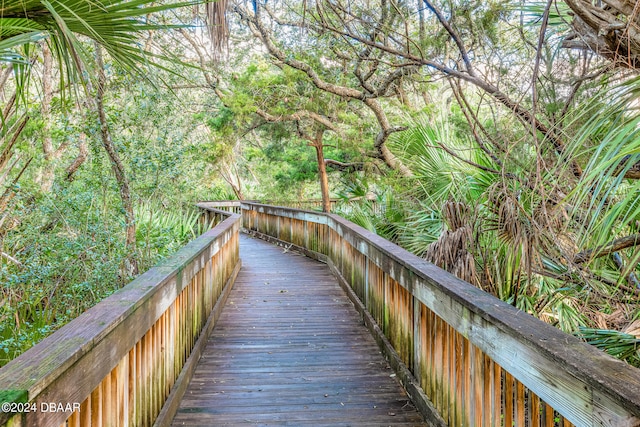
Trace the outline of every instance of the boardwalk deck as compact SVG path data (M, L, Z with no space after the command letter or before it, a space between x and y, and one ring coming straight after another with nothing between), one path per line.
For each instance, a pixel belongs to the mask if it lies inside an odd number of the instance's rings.
M359 316L326 266L297 254L284 254L282 249L259 240L243 236L241 240L241 254L243 266L223 312L213 332L173 422L173 426L240 426L245 425L340 426L414 426L425 425L421 416L414 408L381 354L374 340L361 323Z

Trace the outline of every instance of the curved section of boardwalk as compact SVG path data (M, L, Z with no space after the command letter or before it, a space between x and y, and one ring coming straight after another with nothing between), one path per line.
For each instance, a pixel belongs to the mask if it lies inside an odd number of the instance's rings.
M361 323L360 318L327 266L300 255L286 252L282 249L259 240L243 236L241 240L241 254L243 266L223 312L213 332L174 420L172 426L240 426L244 425L339 426L414 426L425 425L421 416L414 408L381 354L374 340Z

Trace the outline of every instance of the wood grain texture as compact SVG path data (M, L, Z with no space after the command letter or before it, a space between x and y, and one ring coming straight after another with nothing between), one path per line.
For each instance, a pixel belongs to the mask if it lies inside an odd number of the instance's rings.
M223 312L212 334L173 423L174 426L225 425L371 425L425 425L421 416L414 408L353 307L326 266L297 254L283 253L283 249L243 236L241 242L243 266Z
M352 247L367 259L368 290L379 283L371 273L378 269L385 275L382 296L384 309L383 322L378 321L387 335L391 330L389 313L393 306L386 300L392 279L412 294L414 307L423 305L436 315L435 325L427 324L435 333L431 343L420 341L429 351L420 356L420 348L399 346L398 351L405 360L411 360L412 354L403 354L405 350L413 351L413 359L421 361L414 373L420 373L426 393L436 405L446 411L443 405L453 393L446 394L440 385L452 370L443 352L446 337L440 335L446 328L439 322L444 322L491 360L502 375L507 373L517 380L509 391L496 379L480 375L469 384L475 396L467 405L477 421L476 413L486 404L491 410L490 416L482 418L496 420L503 416L520 417L523 409L513 407L518 401L513 393L521 383L526 389L525 396L538 396L562 417L578 426L640 427L640 371L520 311L370 232L336 215L307 212L299 210L242 202L243 218L251 218L250 228L256 232L272 234L266 224L281 216L305 222L305 250L318 252L336 265L340 273L347 276L354 271L353 264L343 259L345 248ZM376 317L379 302L367 295L366 307ZM329 248L343 248L339 251L329 249L315 241L322 235L329 236ZM493 384L487 395L482 395L485 384ZM512 395L507 409L505 396L510 391ZM516 413L502 414L509 409L514 409ZM415 320L413 331L421 324ZM484 367L477 372L486 374ZM469 367L476 368L473 360ZM431 375L424 369L434 370Z
M184 395L194 371L205 347L208 337L216 324L222 312L241 266L241 262L238 262L229 279L229 283L225 287L220 297L217 301L202 332L197 341L192 352L185 363L175 383L167 393L168 396L158 416L153 425L155 427L162 427L169 426L180 405L180 401Z

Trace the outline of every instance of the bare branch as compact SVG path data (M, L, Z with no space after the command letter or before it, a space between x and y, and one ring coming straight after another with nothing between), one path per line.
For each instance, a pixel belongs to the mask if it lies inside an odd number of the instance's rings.
M30 117L25 115L11 130L13 134L9 142L5 145L1 154L0 155L0 170L4 168L12 156L14 152L12 150L19 137L23 131Z
M433 3L428 0L424 0L424 4L435 14L438 20L448 33L457 46L461 55L467 71L471 76L475 76L476 74L468 55L466 48L459 35L452 26L444 17L441 11Z
M369 94L353 88L334 84L326 81L308 64L288 56L274 44L270 33L256 15L252 15L244 8L237 6L233 10L239 14L241 19L247 23L254 36L260 39L271 55L284 64L305 73L314 85L319 89L343 98L359 100L372 110L380 126L380 131L376 137L374 145L381 159L391 168L398 171L405 176L413 176L412 172L386 147L385 143L391 133L405 129L391 127L384 111L377 98L378 94ZM393 79L389 80L389 85L403 74L399 73ZM403 65L416 65L411 62Z
M616 239L611 242L596 248L586 250L576 254L573 261L577 264L583 263L621 250L627 248L635 246L640 244L640 232L632 235Z
M502 168L503 164L501 160L488 148L476 130L476 125L486 135L489 133L484 128L477 117L472 111L465 97L459 84L450 83L455 97L472 131L475 140L478 145L496 164Z
M333 124L329 118L315 112L306 110L300 110L288 115L283 115L275 116L261 109L257 109L256 113L265 120L269 122L299 121L303 118L309 118L329 129L339 134L342 132Z
M216 87L217 83L211 75L207 72L206 59L201 47L191 35L183 28L178 29L182 35L193 48L197 55L199 60L201 70L207 83L211 87Z
M479 169L484 171L498 175L501 175L507 178L515 180L523 184L528 186L528 184L522 182L522 180L516 175L512 173L505 173L501 171L484 166L469 160L462 157L450 149L443 143L439 141L436 141L437 147L442 149L450 155L455 158L462 162Z
M351 171L349 172L357 171L361 171L365 169L365 162L360 162L346 163L331 159L325 159L325 164L335 169L342 171Z
M416 65L421 65L429 67L441 72L448 76L458 78L474 85L486 92L515 114L526 126L527 130L531 132L539 131L549 140L559 154L564 152L564 143L561 137L555 133L555 131L539 121L535 115L529 110L523 107L517 102L513 100L506 94L490 83L475 75L448 67L441 63L416 56L412 54L395 49L389 46L368 40L360 36L343 31L334 27L327 27L328 30L371 46L396 56L402 57ZM570 164L574 176L579 177L582 175L582 169L573 159Z
M67 167L66 172L66 180L69 182L73 181L75 174L80 167L86 160L88 156L88 147L86 141L85 142L86 136L83 132L80 136L80 141L78 145L79 150L78 154L72 163Z
M0 255L6 259L10 261L16 265L20 267L23 267L23 264L15 258L8 254L4 252L0 252Z
M324 81L311 66L301 61L289 57L276 46L271 39L269 32L258 18L251 15L243 8L236 6L234 9L240 16L245 21L251 24L249 27L255 36L259 38L268 50L270 54L283 63L303 72L309 77L316 87L322 90L341 96L349 98L362 100L366 97L364 93L355 89L337 85Z

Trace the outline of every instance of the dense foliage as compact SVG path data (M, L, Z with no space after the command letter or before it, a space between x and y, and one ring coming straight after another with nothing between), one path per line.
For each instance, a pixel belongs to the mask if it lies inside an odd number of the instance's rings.
M306 199L341 199L336 211L506 301L633 364L640 365L639 263L640 259L640 153L636 35L637 14L628 0L605 5L586 1L381 1L215 2L216 8L139 0L106 2L103 8L88 8L85 1L68 2L89 19L62 14L59 19L31 19L24 9L52 18L58 6L16 1L0 19L2 61L2 152L0 164L4 194L0 199L2 250L2 358L9 358L94 303L194 235L194 214L190 207L194 200L234 197L286 203ZM217 23L209 33L203 26L207 23Z

